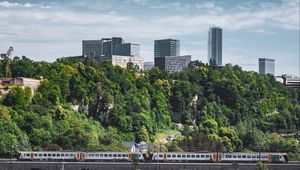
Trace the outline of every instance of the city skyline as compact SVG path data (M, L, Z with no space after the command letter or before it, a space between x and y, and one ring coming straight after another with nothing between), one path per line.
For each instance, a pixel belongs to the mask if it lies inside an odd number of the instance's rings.
M192 60L198 60L207 63L207 30L214 25L223 28L223 66L227 63L237 64L245 70L250 70L258 72L258 58L274 58L276 62L276 75L287 74L299 75L299 1L280 0L270 1L191 1L149 1L145 0L103 1L53 1L49 2L28 0L17 0L13 1L0 1L0 50L2 54L12 45L15 50L14 55L20 56L24 55L38 61L42 60L51 61L63 56L81 55L81 41L87 39L100 39L100 37L123 37L130 42L140 43L140 54L147 61L153 61L154 57L153 40L170 38L180 40L183 54L192 54Z

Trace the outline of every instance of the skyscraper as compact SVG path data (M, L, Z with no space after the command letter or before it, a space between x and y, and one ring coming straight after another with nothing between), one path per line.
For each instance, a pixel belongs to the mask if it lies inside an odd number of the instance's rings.
M180 45L179 40L171 39L164 39L162 40L155 40L154 43L154 57L157 58L168 56L179 56L180 54Z
M212 27L209 29L208 38L208 60L209 64L215 65L217 66L221 66L222 64L222 29L218 27Z
M273 59L263 58L259 58L259 74L270 74L275 75L275 60Z

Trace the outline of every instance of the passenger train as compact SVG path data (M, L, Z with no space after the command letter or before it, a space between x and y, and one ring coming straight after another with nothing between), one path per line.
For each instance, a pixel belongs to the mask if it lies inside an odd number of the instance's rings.
M151 162L255 162L262 161L260 162L279 163L288 163L288 158L287 153L268 153L264 152L260 153L256 152L248 153L235 152L235 153L208 152L204 153L192 152L161 152L149 154L136 153L126 152L86 152L64 151L37 151L39 152L31 151L20 151L18 158L19 160L44 161L118 161Z

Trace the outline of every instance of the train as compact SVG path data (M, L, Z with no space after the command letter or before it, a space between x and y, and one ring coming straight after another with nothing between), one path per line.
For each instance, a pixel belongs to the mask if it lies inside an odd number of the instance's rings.
M88 152L66 151L20 151L17 159L21 161L98 161L137 162L260 162L258 161L269 163L288 163L288 157L287 153L278 153L256 152L249 153L235 152L231 153L219 152L206 152L202 153L194 152L161 152L146 154L134 152Z

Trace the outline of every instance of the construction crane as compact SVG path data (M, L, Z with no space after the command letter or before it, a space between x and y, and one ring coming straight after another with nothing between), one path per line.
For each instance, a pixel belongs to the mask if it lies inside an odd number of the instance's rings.
M1 54L2 62L2 67L3 77L7 78L10 77L11 73L10 72L10 63L13 50L13 47L9 47L9 48L5 54Z

